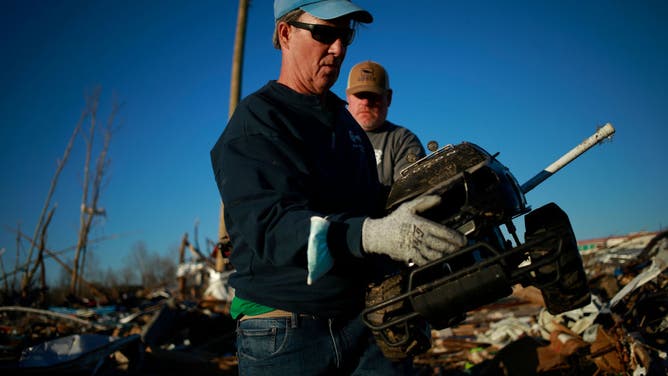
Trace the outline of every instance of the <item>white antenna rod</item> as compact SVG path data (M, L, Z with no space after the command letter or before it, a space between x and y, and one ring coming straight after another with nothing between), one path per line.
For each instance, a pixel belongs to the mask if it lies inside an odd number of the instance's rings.
M592 147L606 139L610 138L615 132L614 127L609 122L597 130L594 134L572 149L546 168L521 186L521 190L525 194L534 188L562 168Z

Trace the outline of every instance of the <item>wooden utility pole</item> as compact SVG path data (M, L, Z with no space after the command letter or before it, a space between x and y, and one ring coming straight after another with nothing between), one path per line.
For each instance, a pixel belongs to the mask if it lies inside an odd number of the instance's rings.
M238 12L237 27L235 37L235 42L233 56L230 93L229 114L230 118L240 100L240 91L242 79L242 72L244 48L245 41L248 0L240 0L239 5Z
M237 24L234 47L231 77L229 112L228 118L231 117L240 99L240 93L242 78L242 71L244 50L246 29L247 20L248 0L239 0ZM220 212L219 227L219 248L217 254L218 266L222 260L221 248L220 245L225 244L229 242L229 236L225 225L224 214L224 206L221 201Z

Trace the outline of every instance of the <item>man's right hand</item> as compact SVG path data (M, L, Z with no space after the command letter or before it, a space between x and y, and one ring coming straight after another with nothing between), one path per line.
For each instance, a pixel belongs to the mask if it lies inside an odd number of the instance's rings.
M368 253L385 254L396 260L403 261L409 264L413 263L420 266L442 257L447 253L456 251L465 245L468 239L462 234L455 230L420 216L418 214L438 205L442 200L439 196L429 195L416 198L403 204L390 214L385 217L377 219L368 218L363 222L362 236L363 250Z

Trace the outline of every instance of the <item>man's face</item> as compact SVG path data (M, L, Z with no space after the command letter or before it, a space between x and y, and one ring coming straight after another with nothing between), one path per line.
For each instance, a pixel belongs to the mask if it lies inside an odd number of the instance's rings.
M347 45L340 38L330 42L316 40L313 35L318 35L317 31L312 31L288 24L290 36L287 45L283 45L285 76L288 80L289 85L299 92L317 95L323 94L333 86L339 76L340 68L347 50ZM303 24L323 25L337 28L340 32L350 28L350 21L347 17L331 20L322 20L304 12L297 21ZM326 29L325 31L331 31L334 29Z
M361 92L354 94L347 94L348 107L349 111L365 131L369 131L374 130L381 126L386 119L388 110L391 100L391 90L387 90L384 94L379 94L371 92Z

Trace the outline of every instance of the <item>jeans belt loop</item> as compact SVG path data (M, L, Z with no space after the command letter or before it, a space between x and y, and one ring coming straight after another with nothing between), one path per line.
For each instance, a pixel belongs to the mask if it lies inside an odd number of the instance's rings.
M290 325L292 329L295 329L299 327L298 318L299 320L299 314L292 312L291 315Z

